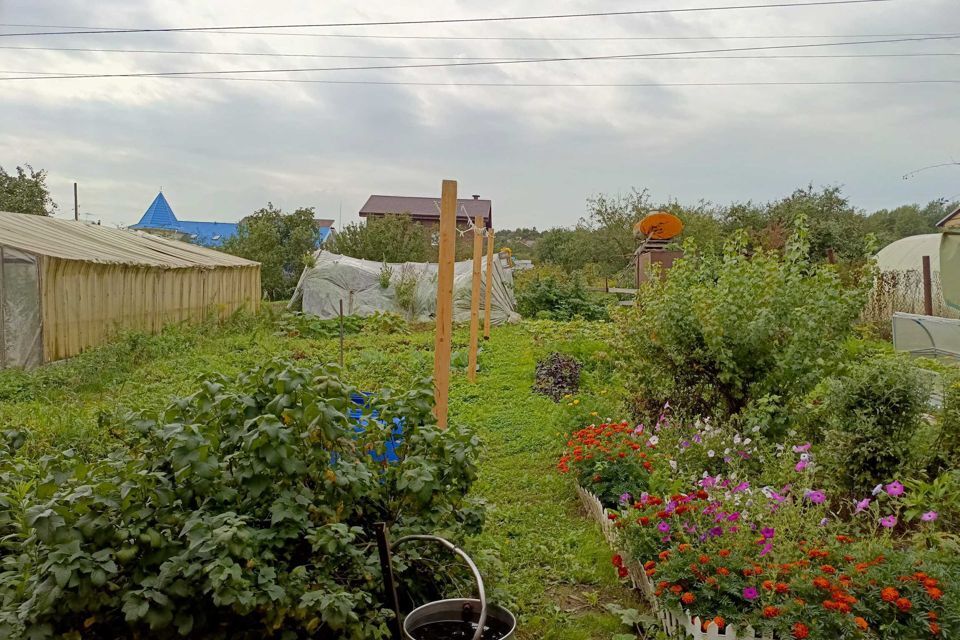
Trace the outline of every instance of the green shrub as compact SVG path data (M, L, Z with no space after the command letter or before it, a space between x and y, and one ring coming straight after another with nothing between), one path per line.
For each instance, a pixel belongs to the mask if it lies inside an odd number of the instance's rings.
M405 394L380 393L369 404L389 426L394 417L404 419L404 437L396 447L397 463L377 462L371 453L383 454L392 429L371 421L359 435L347 416L354 390L325 368L300 368L277 360L231 380L216 377L205 382L195 395L177 400L160 416L131 419L131 426L142 433L142 445L135 451L121 450L98 462L84 463L67 451L32 463L17 457L14 443L0 452L0 635L5 638L164 638L237 639L331 637L361 639L388 638L379 565L371 525L377 521L389 522L394 536L430 532L457 540L481 530L483 506L466 495L475 478L477 440L462 428L439 431L431 414L433 392L428 380ZM416 599L430 596L438 575L432 549L413 547L397 554L397 570L402 589Z
M901 477L900 473L914 465L926 452L916 450L915 445L923 423L927 396L920 374L913 364L901 357L875 356L849 366L845 375L829 383L824 406L820 414L826 428L822 438L830 445L824 448L821 461L833 484L845 490L859 494L867 492L875 486Z
M578 317L587 320L603 320L608 318L607 309L602 302L594 299L587 293L583 280L579 275L567 276L555 268L539 267L519 274L515 278L515 290L518 312L525 317L548 320L570 320Z
M762 411L764 429L785 430L792 406L835 366L843 342L850 336L865 299L865 288L845 287L833 267L811 263L802 219L784 254L762 251L747 256L745 233L738 233L728 242L722 255L700 255L692 244L685 247L686 257L676 262L665 278L647 281L640 292L638 309L629 311L625 325L627 352L633 356L626 365L640 406L654 412L668 399L692 414L747 417L750 411Z

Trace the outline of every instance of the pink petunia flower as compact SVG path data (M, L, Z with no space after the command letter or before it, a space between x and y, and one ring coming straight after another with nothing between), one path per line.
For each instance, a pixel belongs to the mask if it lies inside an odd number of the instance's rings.
M893 528L897 523L897 519L895 515L889 515L880 519L880 523L883 527L888 528Z
M892 497L897 497L902 495L905 491L904 487L898 480L884 486L886 493Z
M938 517L938 513L932 510L925 513L921 516L921 520L926 522L930 522L935 521Z
M820 504L826 501L826 496L823 491L818 490L812 490L808 491L804 494L806 498L815 504Z
M804 471L807 467L809 463L805 460L800 460L795 466L795 471L800 472Z
M864 498L856 503L855 513L859 513L865 510L870 506L871 502L871 498Z
M808 442L802 445L797 445L793 446L793 451L796 453L804 453L810 450L812 444Z

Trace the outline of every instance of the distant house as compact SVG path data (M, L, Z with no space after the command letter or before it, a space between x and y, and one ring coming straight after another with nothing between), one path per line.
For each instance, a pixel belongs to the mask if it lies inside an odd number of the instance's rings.
M129 228L145 231L154 235L211 247L219 246L228 238L237 234L239 223L188 221L178 220L164 195L160 192L147 209L137 224Z
M936 226L941 229L948 229L953 230L960 227L960 207L958 207L942 219L936 223Z
M177 219L165 196L160 192L137 223L129 228L143 231L166 238L189 242L209 247L219 247L229 238L238 233L240 223L220 222L185 221ZM318 232L317 247L321 246L330 237L336 233L333 227L334 220L328 219L315 219L316 227Z
M371 195L358 214L364 218L374 218L392 215L409 215L413 220L422 224L435 225L439 223L440 211L440 199L431 197L415 197ZM480 195L475 195L470 199L459 199L457 206L457 226L464 228L469 226L469 222L479 216L483 217L485 228L492 229L492 204L490 200L480 199Z

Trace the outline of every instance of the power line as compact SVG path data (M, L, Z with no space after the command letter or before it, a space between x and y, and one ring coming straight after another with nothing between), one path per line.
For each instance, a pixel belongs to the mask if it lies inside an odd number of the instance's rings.
M347 67L315 67L266 69L153 72L99 73L26 76L11 78L0 78L1 80L78 79L111 78L161 77L201 75L227 75L273 73L329 72L336 71L383 70L494 66L539 63L581 61L625 60L701 54L828 47L954 39L960 38L960 36L936 37L849 41L841 42L780 45L695 50L687 51L618 55L584 56L520 59L496 61L481 61L404 64L394 65L370 65Z
M266 78L246 78L211 76L161 76L162 79L182 79L315 84L348 85L397 86L458 87L504 87L527 88L618 88L721 87L776 86L834 86L857 85L889 85L960 84L960 79L881 80L807 81L752 81L730 82L685 82L611 83L507 83L485 82L442 82L335 80L310 79Z
M812 2L784 2L768 4L722 5L703 7L693 7L620 11L512 16L415 20L288 24L227 26L193 27L127 28L122 29L43 31L16 33L0 33L0 37L25 36L156 33L227 31L302 28L330 28L451 24L496 23L505 22L628 16L763 9L774 8L809 7L880 3L894 0L820 0Z
M930 37L960 35L956 32L884 33L858 34L794 34L667 36L660 35L624 36L577 36L573 37L553 36L463 36L359 34L336 33L241 31L219 31L213 30L204 33L216 35L257 35L360 39L388 40L393 39L406 40L471 41L524 41L543 42L566 41L665 41L688 40L760 40L877 38L900 37ZM95 34L99 32L118 29L114 27L90 27L71 25L28 24L16 23L0 23L0 27L88 30L82 33Z
M257 52L186 50L152 49L122 49L71 47L15 46L0 46L0 50L99 53L199 55L247 57L312 58L327 59L384 59L407 60L478 60L497 61L536 60L539 58L528 58L513 56L419 56L385 55L333 54ZM815 58L831 59L848 58L890 58L913 57L945 57L960 56L958 52L914 52L908 53L831 54L746 56L699 56L691 55L672 57L661 56L653 59L666 60L697 60L740 59L792 59Z

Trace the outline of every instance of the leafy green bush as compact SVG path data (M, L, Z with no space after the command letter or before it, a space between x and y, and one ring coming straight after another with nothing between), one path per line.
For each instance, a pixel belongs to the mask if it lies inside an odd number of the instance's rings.
M533 386L533 391L545 395L558 402L565 396L576 393L579 387L581 364L576 358L560 353L553 353L537 363L535 371L535 382Z
M352 223L340 230L328 246L329 250L335 253L361 259L379 261L386 263L421 262L436 261L437 250L432 244L432 229L417 222L407 215L390 215L370 219L363 223Z
M33 463L16 456L19 436L0 452L0 632L3 638L283 638L331 637L361 639L388 637L372 523L387 521L395 536L431 532L458 540L481 530L483 506L466 495L476 476L477 439L461 428L438 429L432 416L432 389L428 380L407 393L374 395L368 404L389 427L372 421L358 434L347 416L354 390L325 367L301 368L276 360L231 380L216 377L205 382L196 394L174 401L161 416L131 419L131 426L142 432L142 446L133 451L121 450L97 462L82 462L68 451ZM435 584L436 564L429 549L411 548L397 554L398 575L405 592L421 597ZM382 461L396 417L404 420L403 440L395 444L396 463Z
M638 310L630 311L624 324L628 353L634 355L627 365L635 393L648 414L658 411L667 399L675 399L685 411L719 417L762 411L764 428L785 429L792 405L831 370L865 302L865 287L846 287L833 268L809 261L805 229L801 220L784 256L763 250L748 256L745 252L746 234L738 233L729 241L722 255L699 255L693 245L686 245L686 258L677 261L663 280L655 279L643 284Z
M603 303L593 299L588 293L580 275L566 276L556 268L539 267L519 274L515 277L515 291L518 312L525 317L552 320L570 320L576 318L587 320L602 320L608 318L607 309Z
M912 363L900 357L875 356L849 366L845 375L830 383L821 417L827 427L822 438L831 445L824 448L822 463L836 486L851 492L863 493L901 474L919 456L914 447L922 423L927 395L918 371Z

